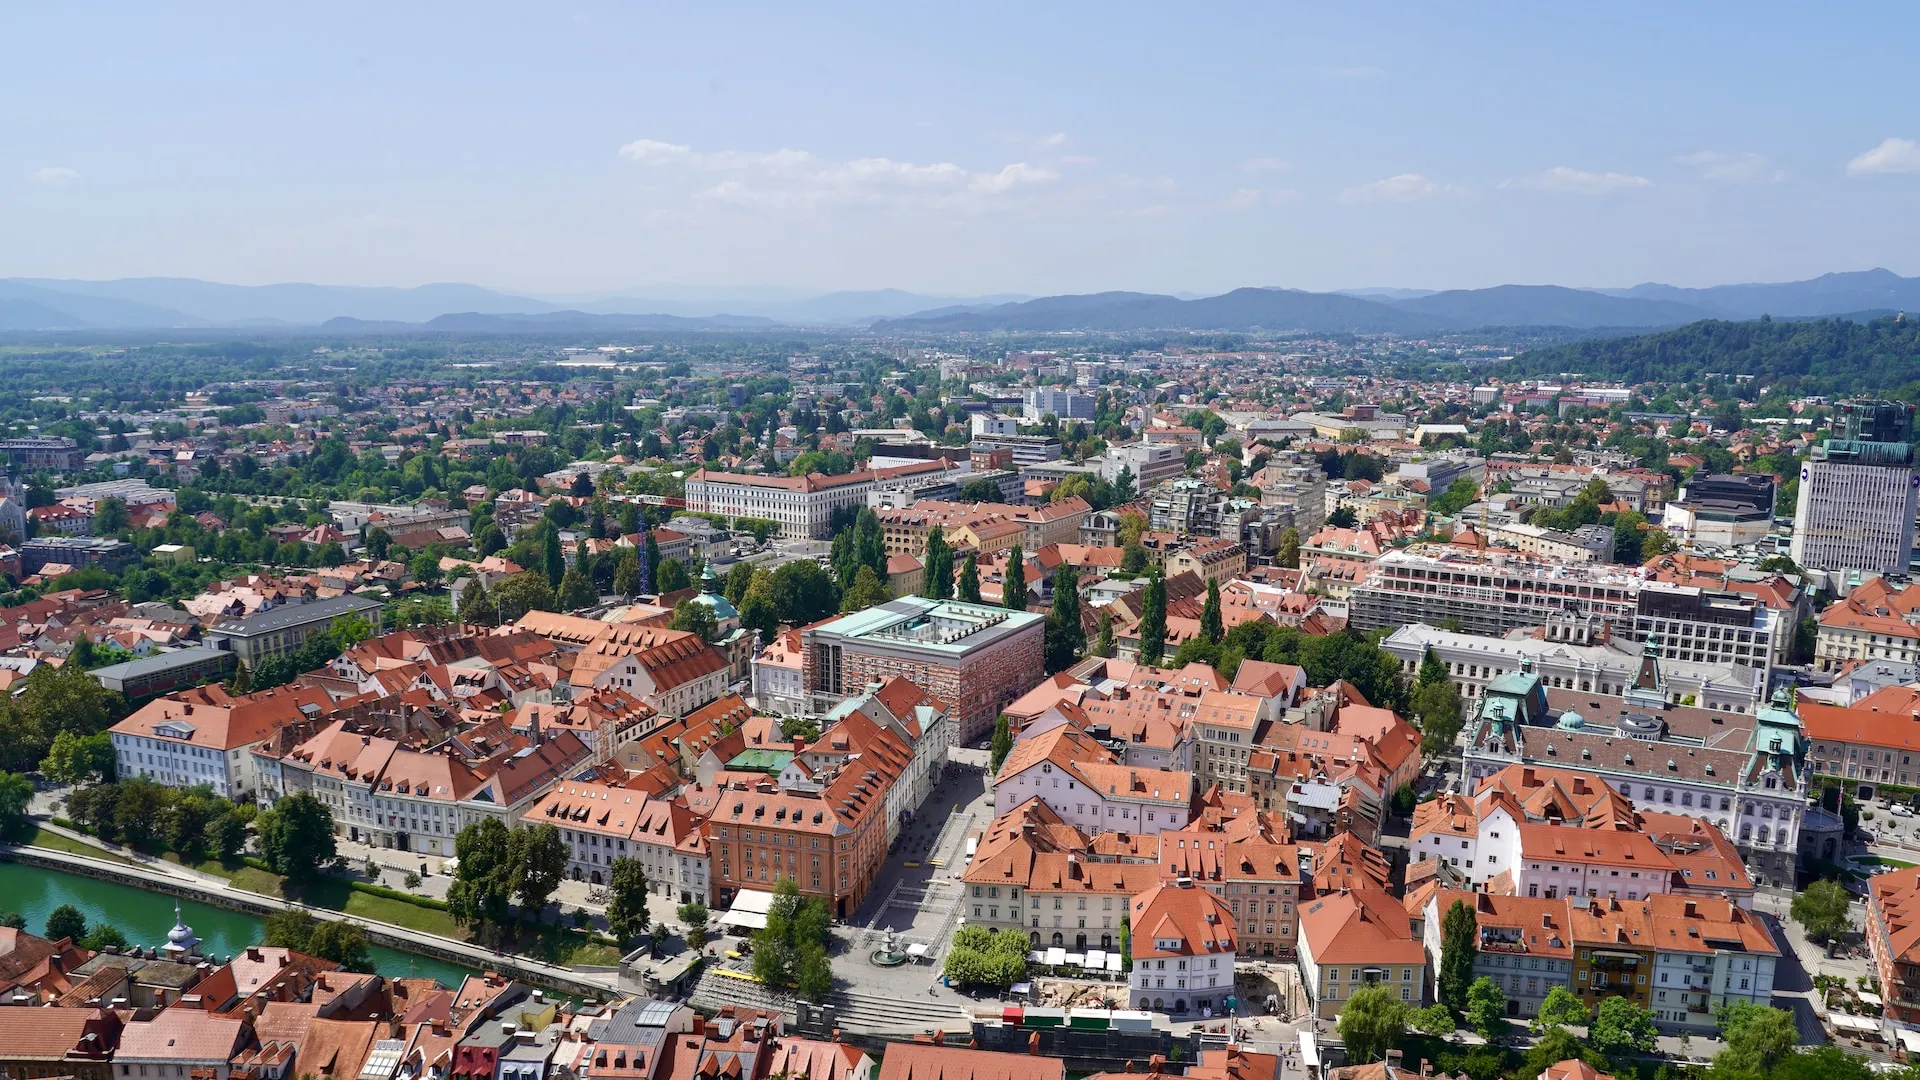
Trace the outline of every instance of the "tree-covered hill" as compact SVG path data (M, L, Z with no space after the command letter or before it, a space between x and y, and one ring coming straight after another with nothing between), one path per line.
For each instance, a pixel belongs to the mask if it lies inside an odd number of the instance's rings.
M1570 372L1628 382L1696 382L1710 374L1752 375L1769 390L1801 394L1839 394L1889 390L1920 381L1920 320L1897 316L1863 322L1844 319L1727 321L1708 320L1653 334L1583 341L1525 352L1511 364L1512 374L1545 375Z

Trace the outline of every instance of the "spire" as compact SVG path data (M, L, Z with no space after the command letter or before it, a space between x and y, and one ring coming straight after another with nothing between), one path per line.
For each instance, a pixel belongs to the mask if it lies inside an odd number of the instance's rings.
M1633 685L1635 689L1654 690L1660 689L1663 683L1659 669L1660 641L1658 634L1650 634L1643 646L1643 653Z

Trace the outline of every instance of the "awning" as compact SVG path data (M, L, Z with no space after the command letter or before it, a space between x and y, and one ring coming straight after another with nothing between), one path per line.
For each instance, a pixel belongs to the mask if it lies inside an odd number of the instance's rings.
M1123 957L1117 953L1109 953L1106 957L1106 971L1113 973L1121 973L1123 965Z
M1837 1029L1859 1032L1878 1032L1880 1021L1870 1018L1841 1013L1830 1013L1829 1018L1830 1023Z
M911 958L917 960L926 957L929 951L929 946L924 943L912 943L906 950L906 955Z
M1906 1028L1896 1028L1895 1030L1900 1042L1906 1051L1913 1054L1920 1054L1920 1031Z
M718 923L723 926L737 926L755 930L766 928L768 913L775 898L773 893L759 890L741 890L737 895L731 908L719 917Z
M1857 996L1862 1003L1873 1006L1883 1006L1883 1000L1879 995L1866 991L1858 991Z
M1043 963L1050 967L1058 967L1065 963L1067 954L1063 947L1051 947L1046 950Z
M1298 1035L1301 1059L1303 1066L1310 1070L1316 1070L1320 1067L1321 1061L1317 1046L1317 1040L1314 1032L1302 1030Z
M1092 970L1101 970L1105 968L1108 953L1103 950L1089 950L1085 958L1085 968Z
M1068 966L1077 967L1084 967L1086 963L1086 955L1078 953L1066 953L1063 959L1063 963Z

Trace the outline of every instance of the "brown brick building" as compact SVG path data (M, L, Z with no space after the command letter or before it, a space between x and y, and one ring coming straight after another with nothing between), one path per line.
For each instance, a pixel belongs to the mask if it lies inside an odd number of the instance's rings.
M961 742L970 742L988 733L998 713L1044 678L1044 615L966 603L905 597L803 630L803 678L807 695L820 705L860 693L868 684L903 677L931 696L947 703Z

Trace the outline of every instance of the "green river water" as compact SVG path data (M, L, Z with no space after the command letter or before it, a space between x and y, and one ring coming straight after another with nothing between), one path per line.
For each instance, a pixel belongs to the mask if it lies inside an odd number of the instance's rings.
M40 934L52 909L69 903L84 913L90 926L108 922L119 928L133 945L151 948L163 945L174 922L174 900L171 896L55 870L0 861L0 910L18 911L25 916L29 932ZM253 915L181 899L180 915L202 941L202 952L226 957L262 942L263 920ZM388 977L431 977L452 988L472 971L441 960L415 955L373 944L369 950L374 971Z

